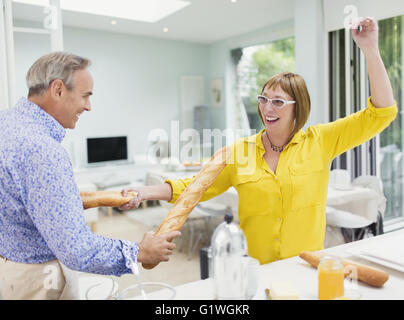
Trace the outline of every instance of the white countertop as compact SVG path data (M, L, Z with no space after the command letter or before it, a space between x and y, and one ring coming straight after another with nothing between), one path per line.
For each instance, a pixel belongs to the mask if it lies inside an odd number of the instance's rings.
M260 266L259 273L259 283L257 293L253 299L266 299L265 294L265 288L270 288L271 281L287 281L297 288L300 294L300 299L304 300L308 299L312 300L317 298L317 287L318 285L316 268L311 267L307 262L298 257L295 257ZM404 299L404 273L351 255L346 250L353 249L367 248L373 243L386 239L393 239L404 235L404 230L398 231L367 239L327 249L323 251L334 255L381 269L389 273L389 279L382 288L373 287L359 281L357 290L360 292L362 300L385 300ZM176 291L175 299L182 300L213 300L213 284L211 278L203 280L200 280L175 287ZM153 299L152 294L149 298Z

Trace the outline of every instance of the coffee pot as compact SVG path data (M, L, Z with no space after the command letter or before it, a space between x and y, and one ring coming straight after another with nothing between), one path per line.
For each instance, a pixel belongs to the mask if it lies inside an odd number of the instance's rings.
M245 299L247 287L248 275L248 266L245 259L248 251L246 239L243 232L237 224L233 222L233 216L230 214L226 214L224 221L216 228L212 236L211 245L209 252L210 264L210 276L213 280L214 288L214 295L215 299L226 300L235 299L240 300Z

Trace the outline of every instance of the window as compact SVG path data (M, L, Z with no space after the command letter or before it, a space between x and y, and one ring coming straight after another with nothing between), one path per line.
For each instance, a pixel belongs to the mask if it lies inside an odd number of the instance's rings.
M263 125L259 117L257 110L257 105L256 96L261 93L262 87L270 77L280 72L288 71L295 72L295 60L294 37L278 40L268 44L248 47L242 49L242 54L237 67L237 83L241 112L248 121L249 129L258 131L262 129ZM242 123L242 117L240 117L240 123ZM243 128L241 124L237 128Z
M385 220L393 222L403 218L403 134L402 130L403 126L403 113L402 115L403 91L402 85L403 75L402 68L404 59L403 52L403 40L404 16L400 16L379 21L379 45L382 57L392 84L394 95L399 111L397 116L390 126L380 134L380 147L379 155L380 175L383 182L384 192L387 199L387 204L385 216Z
M352 178L367 174L380 176L383 184L384 194L387 199L384 221L386 226L400 222L404 222L403 205L403 134L402 130L403 120L402 110L403 96L402 82L403 78L402 68L404 57L403 53L404 15L378 21L379 29L379 48L393 88L394 94L399 110L397 117L380 135L358 147L343 154L335 159L332 164L332 169L338 168L350 170ZM343 30L339 30L330 33L329 41L330 63L330 122L366 107L367 97L371 94L368 80L365 60L363 55L352 39L350 32Z

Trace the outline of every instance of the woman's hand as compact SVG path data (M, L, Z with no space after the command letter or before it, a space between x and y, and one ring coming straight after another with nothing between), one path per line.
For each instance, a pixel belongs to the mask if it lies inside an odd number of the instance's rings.
M378 27L377 22L372 18L368 18L359 17L354 21L353 21L351 26L353 39L363 52L365 53L370 50L378 50ZM361 31L358 31L358 27L362 27Z
M131 189L123 189L121 192L122 196L126 197L128 193L128 192L132 191L136 193L135 197L127 203L119 207L118 209L123 211L124 210L129 210L138 208L141 202L147 200L147 199L143 190L143 188L139 187L141 188Z

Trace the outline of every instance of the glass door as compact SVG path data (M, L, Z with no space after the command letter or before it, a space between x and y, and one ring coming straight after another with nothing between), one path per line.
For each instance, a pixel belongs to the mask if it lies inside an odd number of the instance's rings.
M403 74L402 69L404 57L403 52L404 16L399 16L379 21L379 45L382 57L386 67L393 89L394 95L399 111L397 116L390 126L380 134L380 139L378 165L380 169L380 175L383 181L384 193L387 199L387 204L385 216L386 226L404 221L403 210L403 131L402 133L403 119L402 107L403 99Z
M351 173L352 179L361 175L375 175L381 178L387 203L384 219L385 230L394 229L404 225L403 202L403 134L402 130L403 120L402 106L404 93L402 87L403 76L402 67L404 59L404 43L403 39L404 29L404 15L378 21L379 29L379 48L393 88L395 98L399 111L396 119L381 134L364 144L337 157L332 164L331 169L348 169ZM366 107L367 97L371 95L364 56L354 42L349 31L343 29L329 33L329 44L330 102L330 122Z

